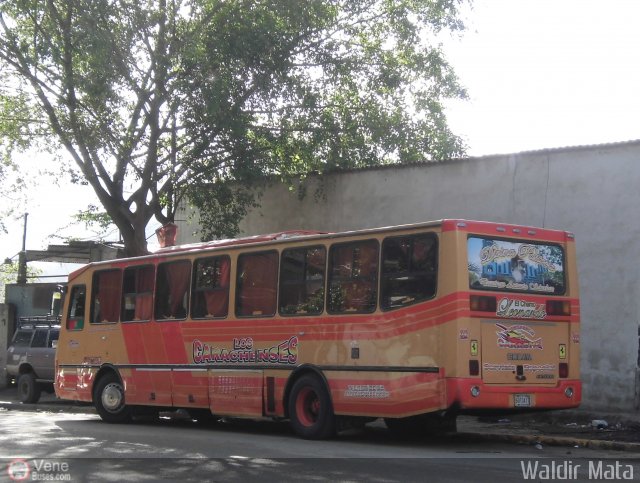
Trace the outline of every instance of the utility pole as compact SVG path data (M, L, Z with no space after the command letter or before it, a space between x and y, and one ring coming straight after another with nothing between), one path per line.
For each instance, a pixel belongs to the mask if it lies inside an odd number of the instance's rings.
M17 283L22 285L26 284L27 278L27 268L26 245L27 225L27 221L28 213L24 213L24 221L23 236L22 249L19 254L18 262L18 266Z

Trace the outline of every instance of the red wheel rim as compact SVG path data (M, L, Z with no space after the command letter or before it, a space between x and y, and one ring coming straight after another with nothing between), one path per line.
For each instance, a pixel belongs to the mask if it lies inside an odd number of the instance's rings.
M305 387L299 391L296 401L296 414L300 423L308 428L317 422L321 406L318 396L314 390L308 387Z

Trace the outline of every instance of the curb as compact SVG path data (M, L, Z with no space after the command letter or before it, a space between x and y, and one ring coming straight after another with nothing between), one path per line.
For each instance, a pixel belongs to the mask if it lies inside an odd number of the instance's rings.
M573 447L580 447L593 449L635 452L640 453L640 443L627 442L559 436L540 435L527 435L506 433L461 431L461 432L447 434L453 439L463 439L474 441L501 442L530 445L538 445ZM95 408L91 405L70 404L66 401L58 403L46 403L25 404L17 402L0 402L0 410L16 410L34 412L59 412L85 414L96 414Z
M526 435L503 433L497 433L485 432L481 433L469 432L460 432L453 435L456 438L466 438L471 440L480 441L507 442L521 444L534 445L538 444L542 445L553 446L580 447L593 449L623 451L640 452L640 443L578 438L574 437L541 435Z

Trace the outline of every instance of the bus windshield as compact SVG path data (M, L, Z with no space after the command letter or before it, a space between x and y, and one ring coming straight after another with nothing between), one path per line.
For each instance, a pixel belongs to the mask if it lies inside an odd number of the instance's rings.
M519 241L470 236L467 242L469 283L471 289L532 293L543 293L549 295L563 295L566 289L565 280L564 251L559 245L534 243L530 241Z

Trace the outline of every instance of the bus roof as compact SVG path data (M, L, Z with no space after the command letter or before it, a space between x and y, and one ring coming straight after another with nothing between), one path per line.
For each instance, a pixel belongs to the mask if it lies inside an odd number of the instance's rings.
M158 250L153 253L158 255L178 253L204 249L238 245L257 243L280 240L285 240L315 235L325 235L329 233L325 232L304 230L291 230L281 232L244 237L232 239L225 239L167 247Z
M443 231L462 230L481 234L499 236L521 236L527 238L538 238L561 242L574 238L570 232L551 229L501 223L460 219L442 219L440 220L393 226L371 228L341 232L326 232L310 230L293 230L229 239L225 239L180 245L163 248L149 254L138 257L110 260L91 263L69 274L69 280L74 279L91 266L106 264L125 263L132 260L155 259L180 254L185 254L224 247L266 243L274 241L284 241L299 238L326 236L332 238L358 235L393 230L399 230L415 228L441 226Z

